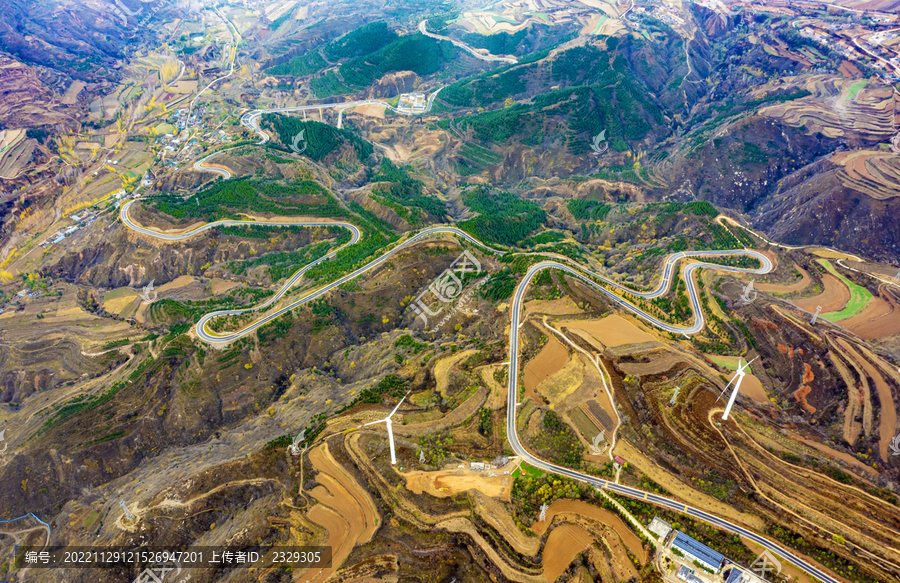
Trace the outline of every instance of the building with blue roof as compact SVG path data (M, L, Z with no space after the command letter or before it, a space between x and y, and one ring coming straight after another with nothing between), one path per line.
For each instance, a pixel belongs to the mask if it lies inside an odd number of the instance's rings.
M726 583L749 583L750 577L744 573L732 564L730 570L726 570Z
M672 543L672 548L678 549L687 559L696 561L705 567L717 573L722 565L725 558L722 554L712 549L680 531L677 531Z

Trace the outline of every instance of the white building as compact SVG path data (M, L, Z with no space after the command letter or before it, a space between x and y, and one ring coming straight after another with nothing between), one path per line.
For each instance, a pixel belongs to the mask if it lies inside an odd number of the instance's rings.
M654 518L648 528L652 532L657 535L661 541L665 539L672 530L672 526L665 521L658 517L654 517Z

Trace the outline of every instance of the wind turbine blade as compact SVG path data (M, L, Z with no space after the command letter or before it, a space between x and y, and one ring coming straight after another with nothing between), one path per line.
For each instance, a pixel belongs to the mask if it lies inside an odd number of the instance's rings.
M740 375L736 374L726 386L722 391L716 401L717 402L728 390L728 389L731 385Z
M400 401L397 405L387 417L386 419L390 419L393 415L398 409L399 407L405 399L410 393L412 391L408 391Z
M388 419L386 418L384 419L383 419L367 423L362 425L361 427L363 427L387 421Z

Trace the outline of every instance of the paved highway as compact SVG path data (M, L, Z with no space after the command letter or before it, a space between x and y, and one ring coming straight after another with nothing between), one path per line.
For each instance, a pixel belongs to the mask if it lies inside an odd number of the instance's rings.
M224 168L208 167L203 166L204 163L211 158L221 153L226 150L221 150L208 155L203 158L198 160L193 164L193 168L198 171L203 171L212 172L221 175L225 179L231 178L231 172Z
M536 468L556 473L620 494L652 503L685 514L746 537L804 570L825 583L841 583L775 543L749 530L701 510L662 496L588 475L541 460L528 452L519 440L516 429L519 332L522 305L527 287L534 276L542 270L552 268L562 270L600 291L623 308L670 332L690 334L702 329L704 321L697 290L690 276L694 270L701 267L733 272L762 274L772 270L772 263L765 255L752 250L683 252L669 256L664 265L663 276L656 290L648 292L634 292L582 267L578 269L556 261L543 261L532 265L516 289L511 309L507 429L507 435L514 452ZM301 269L290 278L275 296L258 306L246 309L217 311L203 316L196 326L198 336L206 342L221 343L236 340L289 311L322 296L332 289L378 267L403 249L425 238L442 234L453 234L461 237L490 253L502 253L486 245L456 227L439 226L424 229L359 269L332 282L233 333L219 334L208 330L207 325L212 318L222 315L236 315L265 308L283 296L309 268L334 256L338 249ZM696 256L744 255L757 258L763 265L758 269L746 269L701 262L691 263L683 270L695 316L693 325L684 328L662 322L596 283L594 277L621 290L646 298L658 297L666 292L674 278L676 262ZM169 241L178 241L192 237L217 226L244 225L253 222L228 220L205 224L189 231L177 234L163 233L142 227L129 219L128 210L134 200L121 206L120 217L126 226L142 234ZM348 223L291 223L268 222L260 224L276 225L323 226L336 225L350 229L354 236L347 246L360 239L359 229Z
M704 327L704 319L699 300L699 296L691 278L693 271L703 266L731 272L764 274L772 270L772 263L765 255L751 250L735 250L731 251L701 251L676 253L668 257L664 263L663 276L656 290L648 292L636 292L622 286L582 266L577 269L555 261L546 261L533 265L526 276L526 282L534 270L552 267L562 270L595 287L624 309L633 312L659 327L672 333L693 334L699 332ZM462 237L488 252L498 254L503 252L487 246L460 229L450 226L431 227L423 230L362 267L233 333L219 334L210 330L207 325L214 317L239 315L268 307L278 300L312 267L335 256L342 247L356 243L360 237L360 231L351 223L323 222L301 223L279 222L266 222L261 224L284 226L339 226L350 229L353 235L350 242L302 268L291 277L273 297L258 306L236 310L221 310L204 315L197 324L197 333L200 338L211 343L230 342L248 334L285 313L326 294L330 290L377 267L401 250L427 237L443 234L452 234ZM686 287L694 313L694 322L688 327L675 326L659 320L625 299L596 284L590 277L596 278L627 293L631 293L643 298L656 298L666 293L674 280L675 266L680 260L692 257L741 255L754 257L761 261L762 267L758 269L744 269L702 262L691 263L684 270L685 281L692 282ZM254 221L222 220L209 223L183 233L164 233L143 227L133 222L127 213L134 200L121 205L120 218L127 227L139 233L168 241L181 241L218 226L246 225Z
M338 286L359 276L377 267L401 250L425 238L442 234L454 234L465 239L486 251L495 254L502 254L502 252L489 247L458 228L450 226L442 226L427 228L403 242L371 262L351 273L258 320L236 332L228 334L220 334L210 331L207 326L209 321L218 316L237 315L266 308L278 300L311 268L335 256L340 249L358 242L361 234L357 227L349 223L337 222L265 222L230 220L222 220L209 223L183 233L165 233L143 227L132 221L128 213L129 208L135 201L131 200L120 207L120 218L127 227L139 233L167 241L179 241L187 239L219 226L246 226L252 224L258 224L272 226L296 226L315 227L338 226L349 229L352 234L351 240L319 259L298 270L279 290L275 295L262 304L249 308L234 310L221 310L204 315L198 322L196 326L198 337L207 342L214 343L231 342L253 331L281 315L317 298Z
M751 250L733 250L731 251L689 251L672 254L666 260L663 267L663 275L657 288L652 291L639 292L623 286L582 266L577 270L557 262L544 262L533 265L531 269L557 268L563 270L595 287L621 307L638 315L660 328L673 333L694 334L702 330L705 323L696 287L692 284L692 275L695 270L703 267L739 273L767 274L774 268L771 260L761 253ZM735 255L746 256L760 260L761 267L757 269L746 269L704 262L692 262L684 270L684 280L689 283L687 290L694 314L694 322L688 327L677 326L660 321L627 300L598 285L584 275L598 279L623 292L646 299L652 299L666 294L676 278L675 266L680 260L698 257L718 257Z
M550 261L533 265L517 288L511 308L507 429L507 436L514 452L535 467L587 483L596 487L658 505L702 520L722 529L739 534L784 558L825 583L841 583L781 546L749 530L701 510L659 495L585 474L541 460L530 453L519 440L516 427L516 409L518 405L518 334L522 304L526 290L532 278L543 269L554 268L564 270L609 296L615 296L565 265ZM658 326L658 321L619 300L619 304ZM760 270L746 270L716 265L709 266L730 271L755 272ZM689 282L688 286L692 299L697 296L693 284ZM701 311L695 307L695 319L702 319ZM691 282L686 273L685 281Z

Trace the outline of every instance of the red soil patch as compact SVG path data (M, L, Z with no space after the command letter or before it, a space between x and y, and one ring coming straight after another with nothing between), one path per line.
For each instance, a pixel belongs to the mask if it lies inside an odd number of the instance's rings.
M768 320L751 317L751 323L758 329L765 331L774 331L778 330L778 325Z
M812 382L815 378L814 374L810 365L806 363L804 363L805 370L804 375L802 381L803 384L808 384Z
M806 396L810 394L812 390L810 386L804 385L794 393L794 397L799 401L804 409L811 414L816 413L816 408L807 403Z
M803 385L794 393L794 396L806 411L812 414L816 412L816 408L812 406L807 402L806 397L811 393L812 389L809 385L815 378L811 367L808 363L804 363L805 371L802 381Z
M543 399L537 396L535 389L544 380L562 369L569 360L568 350L553 336L548 336L548 341L537 356L529 362L525 368L523 379L526 397L530 397L537 403L544 403Z
M836 312L842 310L850 299L850 293L848 288L838 279L830 274L825 274L822 279L824 286L824 292L814 297L792 300L793 303L802 309L814 313L818 305L822 307L822 313Z

